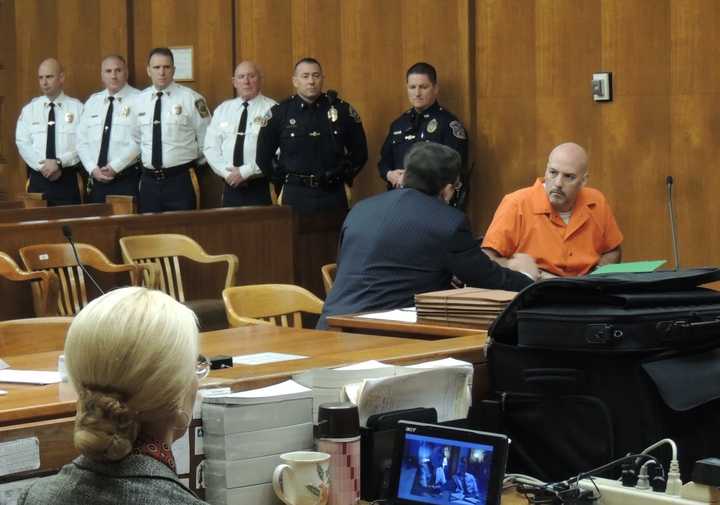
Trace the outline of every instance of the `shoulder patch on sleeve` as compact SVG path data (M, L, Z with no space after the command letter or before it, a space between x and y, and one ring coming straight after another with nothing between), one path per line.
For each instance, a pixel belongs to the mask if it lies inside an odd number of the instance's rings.
M357 123L361 123L362 122L361 118L359 114L354 108L352 105L348 104L349 112L350 117Z
M210 113L207 105L204 99L200 98L195 101L195 106L198 111L198 112L202 118L206 118L209 117Z
M272 117L272 109L268 109L266 113L262 116L262 118L260 122L260 126L263 127L267 126L267 125Z
M449 127L451 128L453 134L456 138L464 140L468 138L465 130L462 124L459 121L455 120L449 123Z

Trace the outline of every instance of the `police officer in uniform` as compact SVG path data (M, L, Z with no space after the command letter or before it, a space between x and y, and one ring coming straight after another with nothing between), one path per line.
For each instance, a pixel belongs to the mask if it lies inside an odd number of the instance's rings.
M402 185L402 177L404 172L403 161L406 153L414 143L422 141L431 141L451 147L461 155L463 168L461 173L466 173L468 145L466 130L456 116L439 105L437 99L439 88L435 67L427 63L421 62L411 65L406 74L406 81L408 97L412 107L393 122L381 149L379 168L380 177L393 189Z
M141 212L159 212L177 210L190 210L196 208L196 199L190 169L201 156L206 130L210 121L210 114L204 98L192 89L173 82L175 70L173 53L167 48L154 48L149 54L147 71L153 84L136 97L137 120L140 131L141 158L143 166L140 189L139 207Z
M237 66L232 81L237 93L237 98L223 102L215 111L206 135L204 146L204 154L213 171L225 181L222 202L223 207L232 207L248 205L272 205L268 179L261 172L256 162L256 151L258 135L265 115L277 102L261 94L262 75L257 65L249 61L244 61Z
M134 118L136 113L133 98L140 91L127 84L127 69L124 57L117 55L106 56L101 65L101 79L106 89L92 95L85 104L83 114L78 125L78 150L80 158L89 176L89 202L104 203L106 195L127 195L137 197L141 165L138 160L140 152L138 129Z
M38 68L39 85L43 96L35 98L23 108L16 127L16 143L20 155L26 164L28 176L28 192L44 194L49 206L75 204L80 203L81 199L77 179L77 170L81 168L76 146L76 127L83 110L82 104L79 100L66 96L63 91L64 73L62 66L57 60L51 58L43 61Z
M303 58L295 66L292 80L297 93L274 107L267 114L258 140L257 163L264 174L273 181L283 185L282 202L301 213L308 213L332 210L347 210L348 204L345 194L344 183L351 184L353 179L366 163L368 155L366 138L359 115L350 104L338 98L335 92L322 93L323 74L320 63L312 58ZM275 152L280 147L279 160L274 164Z

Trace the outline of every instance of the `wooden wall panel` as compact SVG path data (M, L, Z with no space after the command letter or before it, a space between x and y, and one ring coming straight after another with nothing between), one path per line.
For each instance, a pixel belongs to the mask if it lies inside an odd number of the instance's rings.
M233 72L233 6L231 0L205 0L201 2L193 0L137 0L130 3L133 7L132 16L133 77L135 85L141 89L151 84L147 72L147 56L152 47L169 46L193 46L193 81L180 83L194 89L205 97L211 110L234 93L230 79Z
M13 188L20 183L21 179L16 169L17 165L17 154L14 144L14 136L17 105L16 104L16 87L15 83L16 61L15 16L14 0L0 0L0 31L3 35L0 39L0 198L6 198L13 193Z
M669 1L651 0L634 0L630 2L607 0L602 3L602 67L613 72L614 101L610 104L599 104L604 170L598 186L606 193L626 237L624 251L626 259L640 259L648 256L668 258L671 253L669 231L664 203L665 178L669 174L670 138L670 12ZM651 251L647 244L653 244Z
M720 155L720 73L715 57L720 37L716 28L720 22L720 3L713 0L674 0L671 4L671 76L672 90L670 108L670 173L675 179L675 205L678 219L681 265L707 265L720 263L720 238L713 227L717 214L717 196L720 192L720 178L717 174L717 166Z
M477 163L471 185L470 214L475 231L481 235L489 223L495 209L504 194L525 185L537 175L536 159L535 60L535 3L531 0L492 1L476 2L475 21L475 74L476 118L475 135L470 145Z

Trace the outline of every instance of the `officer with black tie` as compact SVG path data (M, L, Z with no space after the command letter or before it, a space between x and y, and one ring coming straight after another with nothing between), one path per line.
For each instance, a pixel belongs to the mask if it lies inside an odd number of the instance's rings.
M106 88L92 95L85 104L83 114L78 125L78 151L82 162L90 177L88 202L103 203L107 195L129 195L137 198L141 166L139 162L139 133L135 119L136 112L133 97L140 93L137 89L127 84L127 69L124 57L117 55L110 55L101 62L101 79Z
M335 92L322 93L323 75L320 63L312 58L303 58L295 66L292 80L297 93L274 107L267 114L260 132L257 151L257 163L264 174L273 181L283 185L282 202L301 213L309 213L321 211L346 210L348 206L343 183L350 184L367 161L367 142L359 114L350 104L338 98ZM280 154L276 164L275 155L279 146Z
M442 107L437 101L439 87L435 68L428 63L420 62L411 66L406 73L406 82L408 98L412 107L391 123L388 134L381 149L379 168L380 177L387 182L389 187L396 188L402 185L402 177L404 172L403 161L408 149L417 142L430 141L451 147L462 156L462 174L466 173L468 146L466 130L456 116Z
M205 138L204 154L213 171L225 181L222 202L223 207L232 207L250 205L268 205L272 203L268 180L261 172L256 162L256 150L258 136L264 116L277 102L261 94L262 75L257 65L249 61L243 61L236 68L232 81L237 93L237 98L225 101L215 111Z
M191 169L201 157L206 130L210 121L210 115L204 97L191 89L173 82L175 70L173 53L167 48L154 48L149 54L147 71L153 84L138 95L136 99L137 120L140 131L141 158L143 166L140 189L139 212L159 212L177 210L190 210L196 208L196 200Z
M81 201L77 178L77 171L80 166L80 162L76 147L76 127L83 110L82 103L78 100L67 96L63 93L64 73L62 66L56 59L51 58L43 61L38 68L38 81L43 96L37 97L24 106L16 126L16 144L20 155L26 164L28 176L28 192L44 194L49 206L75 204Z

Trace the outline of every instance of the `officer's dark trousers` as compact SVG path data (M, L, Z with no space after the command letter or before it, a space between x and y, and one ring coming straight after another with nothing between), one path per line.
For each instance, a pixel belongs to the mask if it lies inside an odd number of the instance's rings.
M193 210L196 206L196 199L189 170L185 170L178 174L170 176L163 179L157 179L154 177L146 174L142 174L139 195L139 212L143 213L148 212L158 212L182 210Z
M222 201L223 207L233 207L262 205L272 205L272 200L270 194L268 180L264 177L252 179L241 185L234 188L225 183Z
M115 176L114 180L107 183L93 180L92 189L87 200L91 203L104 203L107 195L123 195L132 196L137 199L139 195L140 171L139 167L135 166L129 166Z
M79 204L81 200L76 174L81 165L70 167L63 167L61 177L55 181L51 181L45 178L40 172L27 168L29 180L28 192L35 193L41 193L45 196L48 206Z
M299 185L286 184L283 186L282 199L283 205L290 205L297 213L305 214L337 210L343 211L347 211L348 205L343 184L339 184L329 187L319 187L315 188Z

